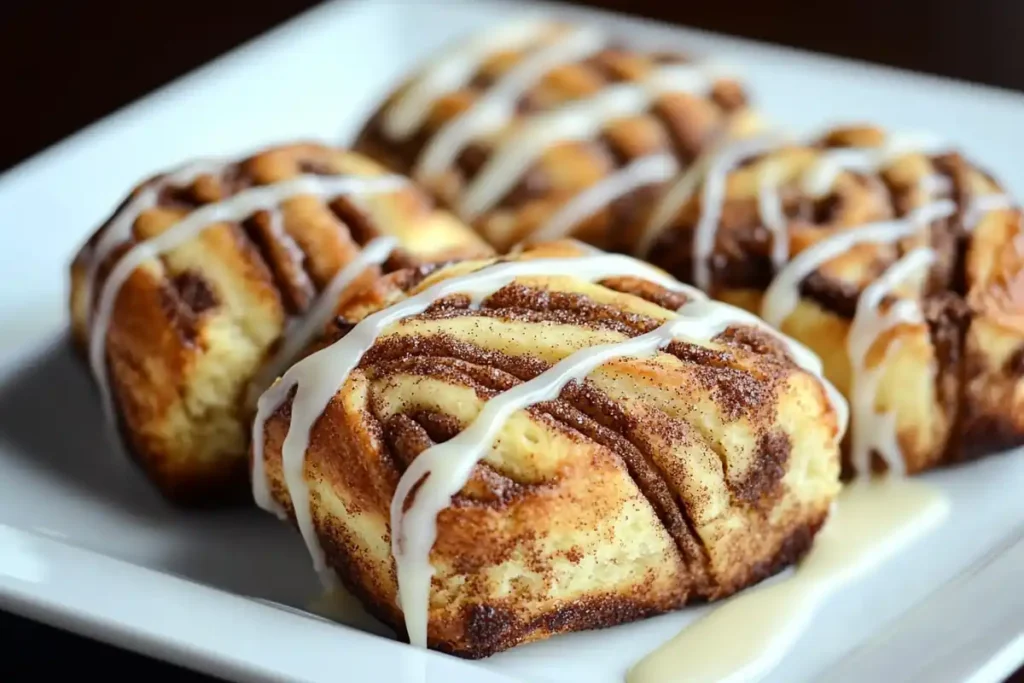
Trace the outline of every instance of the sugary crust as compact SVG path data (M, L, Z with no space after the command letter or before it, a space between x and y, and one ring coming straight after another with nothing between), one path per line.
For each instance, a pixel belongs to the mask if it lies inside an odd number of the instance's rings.
M909 473L1024 445L1024 378L1014 359L1024 355L1024 238L1018 209L1001 209L983 213L971 230L965 223L976 198L1004 193L996 180L958 154L907 153L878 173L842 171L824 197L811 198L798 187L796 179L829 149L848 146L869 147L884 143L886 132L865 126L838 128L823 136L815 146L790 146L749 160L728 176L727 193L711 262L711 295L758 313L763 293L775 275L770 259L771 239L757 209L758 183L769 164L786 177L780 193L786 217L791 258L820 240L867 223L897 218L940 197L954 201L958 209L951 218L933 222L916 235L893 244L863 243L826 262L800 284L801 302L782 324L782 330L808 345L822 357L830 380L849 397L851 368L846 343L859 296L886 268L917 246L933 248L938 258L922 284L902 288L882 303L886 308L902 297L920 301L925 323L902 325L879 338L868 355L869 367L879 363L888 349L892 350L875 404L877 412L896 412L899 444ZM693 278L692 237L701 209L697 196L682 206L645 258L687 282ZM925 190L931 178L949 188Z
M670 88L655 99L648 111L606 122L597 136L583 140L565 140L548 147L495 206L471 220L475 228L501 253L530 236L577 195L636 160L660 154L672 155L683 166L726 135L744 135L760 127L759 118L749 106L743 85L728 75L719 75L708 91ZM518 99L513 120L492 134L475 137L447 171L416 179L450 207L456 207L467 185L475 179L498 147L526 123L567 104L581 102L622 84L639 83L661 68L694 63L690 56L675 52L641 50L613 42L590 57L552 68ZM444 125L470 110L493 91L500 79L529 55L531 50L508 50L484 60L467 85L448 92L434 102L422 128L406 140L397 140L385 133L382 120L391 105L415 83L419 74L413 74L384 101L357 137L354 148L405 174L412 172L425 147ZM613 248L621 244L638 213L663 183L654 181L622 196L617 202L592 214L571 234L603 248ZM551 35L556 37L573 27L552 22Z
M305 311L334 274L358 254L361 246L377 235L395 235L403 246L384 267L390 269L429 259L491 253L487 245L420 191L411 187L395 192L326 203L309 196L294 197L281 207L282 231L273 230L265 211L242 224L219 224L135 271L119 290L106 336L108 374L120 429L127 447L162 493L175 502L204 505L243 499L247 488L246 452L249 415L240 401L247 384L272 352L290 318ZM200 206L224 199L247 187L274 183L303 173L379 175L386 171L378 164L359 155L310 142L269 148L182 187L164 189L156 206L143 212L135 222L131 241L136 244L162 233ZM103 226L85 244L71 264L70 310L73 339L84 355L87 344L86 315L111 270L131 245L122 245L100 266L92 302L86 301L85 282ZM138 185L125 203L156 181L159 175Z
M798 369L770 336L747 327L733 327L708 344L675 343L653 358L623 358L591 374L584 384L569 384L557 399L514 413L466 486L439 516L428 636L430 647L473 659L565 631L605 627L678 608L692 601L719 599L775 573L800 557L809 547L839 488L838 420L818 380ZM312 517L330 566L372 611L403 634L390 541L389 505L402 471L421 451L460 432L488 399L534 376L576 349L642 334L669 318L684 299L647 282L623 277L593 285L566 275L519 279L486 299L477 311L458 295L385 330L314 424L304 476L310 485ZM445 278L478 268L485 262L464 262L425 273L397 272L382 278L349 299L325 345L343 336L361 318ZM272 496L292 514L281 470L281 447L292 416L289 400L266 423L265 467ZM572 246L558 243L507 259L572 252Z
M849 395L851 370L845 344L859 296L888 266L915 246L931 246L940 257L923 287L899 295L921 300L928 319L922 324L901 326L875 346L868 361L876 364L888 348L903 348L893 356L877 397L876 411L898 414L898 438L908 471L914 472L1024 444L1024 385L1013 361L1023 348L1020 214L1015 210L990 211L968 232L963 223L975 198L1003 192L996 179L958 154L905 154L882 172L840 171L824 196L809 196L798 181L830 148L883 146L889 134L878 127L857 125L834 128L812 144L793 143L744 161L727 179L725 200L709 264L712 295L760 312L761 296L776 274L771 251L774 238L762 219L758 193L767 174L779 174L790 258L835 233L868 223L900 217L930 201L930 179L950 185L946 195L957 203L957 214L896 245L863 244L828 262L801 282L801 302L782 327L824 357L830 378ZM611 120L595 138L551 143L500 202L480 215L464 215L499 251L529 240L562 209L605 180L628 178L630 163L669 151L683 168L728 137L743 138L763 130L739 83L723 76L705 98L669 93L642 115ZM591 98L611 85L639 81L661 67L687 58L615 47L549 73L524 95L511 124L468 145L451 169L437 177L422 178L425 186L459 212L467 189L508 138L552 109ZM697 191L678 210L652 243L645 240L673 181L645 183L620 196L609 194L595 211L577 214L570 235L604 249L634 253L645 244L641 256L687 282L695 282L693 235L704 208ZM355 146L394 168L409 172L442 125L478 105L503 73L526 58L527 51L511 51L484 62L469 84L438 99L420 132L399 142L384 127L388 111L419 78L414 74L386 100L364 127Z

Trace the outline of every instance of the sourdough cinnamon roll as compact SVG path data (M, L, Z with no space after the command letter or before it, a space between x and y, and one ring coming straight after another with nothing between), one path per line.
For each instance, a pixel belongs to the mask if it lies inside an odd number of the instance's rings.
M241 161L201 160L143 181L82 248L71 265L70 309L74 341L89 361L110 419L115 420L126 446L161 492L174 501L201 504L218 503L246 492L248 426L257 396L328 323L333 307L355 281L422 262L492 253L479 238L404 179L386 172L379 164L359 155L314 144L296 144L267 149Z
M368 608L412 642L472 659L565 631L605 627L678 608L694 600L719 599L769 576L797 560L808 549L840 487L838 442L845 427L845 404L821 378L818 358L748 313L711 300L629 256L582 251L575 243L560 241L497 259L465 261L430 270L403 270L381 277L343 302L332 331L261 397L253 431L253 484L256 501L297 525L326 581L339 578Z
M923 135L897 135L868 126L837 128L806 142L769 134L716 149L672 183L651 207L633 252L717 297L761 314L765 320L812 347L823 360L827 375L849 399L853 413L848 448L850 469L863 472L882 467L912 472L1024 444L1024 284L1024 243L1020 211L996 180L947 144Z
M501 252L529 237L542 241L574 236L606 248L614 246L635 214L655 190L717 140L748 133L758 125L742 85L719 65L674 52L634 49L596 27L527 18L471 36L442 52L398 88L369 120L354 147L412 177L433 192Z

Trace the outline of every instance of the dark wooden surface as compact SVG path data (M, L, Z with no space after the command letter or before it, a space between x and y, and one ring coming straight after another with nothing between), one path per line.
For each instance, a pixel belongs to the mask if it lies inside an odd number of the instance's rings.
M165 0L161 2L127 2L123 0L0 0L0 82L4 115L0 130L0 170L6 168L317 3L313 0ZM1024 32L1024 3L1017 0L859 0L855 2L817 2L813 0L716 0L681 2L666 0L590 0L589 4L697 27L1024 91L1024 63L1019 50ZM70 665L74 671L126 674L138 680L178 680L194 682L212 679L0 612L0 681L15 681L55 677ZM1014 683L1024 683L1024 673L1018 671Z

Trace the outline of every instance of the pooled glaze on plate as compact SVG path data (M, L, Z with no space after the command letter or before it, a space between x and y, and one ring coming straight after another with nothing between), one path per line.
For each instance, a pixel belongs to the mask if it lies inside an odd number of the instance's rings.
M833 594L868 573L942 522L949 512L949 500L928 484L888 474L884 479L857 479L840 494L823 529L818 533L811 550L790 575L735 595L639 662L628 672L627 683L734 683L759 680L780 662L811 622L816 611Z

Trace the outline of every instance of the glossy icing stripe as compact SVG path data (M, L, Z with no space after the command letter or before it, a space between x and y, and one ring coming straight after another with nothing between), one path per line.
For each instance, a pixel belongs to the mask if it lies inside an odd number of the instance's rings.
M620 198L641 187L664 182L673 176L678 170L678 164L672 154L656 154L636 159L618 171L579 193L564 205L538 229L534 232L530 239L533 243L559 239L571 234L574 228L591 216Z
M643 344L667 343L676 332L700 332L697 336L750 320L752 316L733 307L707 300L701 293L668 277L648 264L617 254L598 254L576 258L535 259L492 264L477 271L439 282L416 295L366 317L342 339L294 364L259 400L253 428L254 458L266 458L263 439L267 421L294 390L289 427L281 449L283 478L299 527L316 569L328 586L333 582L312 518L309 483L306 474L306 453L314 425L365 354L387 327L427 309L435 300L458 293L469 295L473 306L479 306L486 297L517 278L567 273L590 282L613 276L636 276L693 296L697 299L680 310L684 313L644 339ZM402 531L410 513L401 514L405 496L421 478L417 472L426 466L428 475L436 457L421 453L401 479L391 507L400 514L393 521L395 551L403 609L413 643L426 645L426 602L429 589L429 551L436 536L436 506L448 504L443 492L461 489L476 459L491 444L478 440L477 432L500 428L500 424L472 427L467 436L448 442L462 444L459 466L445 470L445 475L430 476L417 495L434 503L413 503L415 533L409 536ZM582 350L556 366L561 374L603 354L626 355L634 350L635 339L604 347L592 355ZM504 415L521 394L529 397L539 384L533 379L527 388L492 399L484 410ZM820 377L820 362L778 332L772 331L794 349L794 355ZM268 496L266 479L254 480L254 496L259 500ZM478 442L473 449L465 447L464 441ZM544 383L553 376L545 373Z
M765 292L760 315L773 327L779 327L796 307L800 299L799 288L804 279L828 261L844 253L857 244L868 242L893 242L913 234L933 221L953 215L957 207L950 200L941 200L918 209L902 219L880 222L848 229L822 240L803 250L780 271Z
M492 207L514 187L546 150L557 144L592 139L600 133L604 126L615 119L642 114L648 110L660 96L670 92L694 92L710 88L719 74L717 67L703 64L685 64L658 69L643 81L614 84L589 97L570 102L556 109L528 118L515 130L501 140L484 165L465 189L459 201L458 212L464 220L473 221Z
M779 132L770 131L754 137L723 141L720 145L703 155L673 184L666 191L657 204L635 248L635 255L642 257L648 253L660 235L668 226L680 210L699 190L701 194L701 213L694 231L694 254L695 284L705 291L708 278L707 257L711 254L707 244L712 245L724 202L728 174L734 167L745 159L780 147L789 140Z
M447 170L456 160L466 145L475 139L499 130L513 118L517 103L527 90L541 80L545 74L559 66L581 60L599 51L606 45L605 35L595 29L587 27L568 30L549 44L541 46L515 66L469 108L444 125L428 142L414 165L412 176L422 182L426 182Z
M259 398L273 383L309 346L324 329L336 310L341 296L349 285L370 267L384 263L399 243L395 237L379 237L364 246L355 259L339 270L306 313L294 321L281 340L279 349L252 380L248 389L247 404L250 410L256 410ZM252 490L256 505L284 519L285 513L268 491L264 458L254 458L252 464Z
M874 367L868 367L867 358L870 351L883 334L901 325L924 325L924 317L918 299L900 299L883 312L880 308L882 301L899 287L913 277L926 278L929 268L936 260L936 253L930 248L919 248L912 251L891 266L864 290L858 300L856 311L847 336L846 345L851 367L851 409L853 413L853 427L851 435L851 461L855 471L864 476L871 476L872 451L878 453L891 472L902 475L906 469L899 444L896 415L892 413L878 414L875 408L879 386L884 374L887 362L900 344L898 340L887 347L883 359Z
M384 112L381 122L384 135L393 140L404 141L420 130L436 101L446 94L457 90L467 85L485 61L490 57L503 51L524 49L535 43L554 28L551 22L532 17L528 17L501 26L494 30L479 33L430 64Z
M277 352L265 364L251 382L251 391L254 395L249 403L254 407L257 399L294 361L314 340L323 330L334 314L341 296L349 285L371 266L378 266L384 263L398 245L398 238L387 236L376 238L364 246L353 260L340 269L332 278L307 311L293 320L284 333Z
M168 188L189 186L203 175L219 175L227 164L219 161L206 160L189 164L149 182L113 216L103 229L96 243L89 252L89 261L83 285L83 299L87 302L86 311L86 326L90 327L93 314L93 299L98 270L104 261L119 247L131 241L132 233L135 222L141 214L157 205L161 193Z
M303 195L326 198L355 193L382 193L399 191L408 185L407 179L390 175L371 177L301 175L272 185L250 187L223 201L202 206L155 237L136 244L119 259L103 283L89 337L89 363L99 388L102 402L108 420L113 421L114 414L106 364L106 337L114 307L121 288L135 270L161 255L182 245L213 225L224 223L237 223L262 210L270 211L276 209L284 200Z
M533 379L516 386L487 401L472 423L452 439L429 448L418 455L403 474L391 503L392 547L397 569L399 598L411 644L427 647L430 583L434 572L429 556L437 535L437 515L466 484L476 464L486 456L507 420L516 412L538 402L555 400L568 382L581 380L604 364L621 357L645 357L655 354L676 339L705 343L735 323L736 319L725 305L704 303L698 316L679 315L649 333L623 341L593 346L573 353Z

